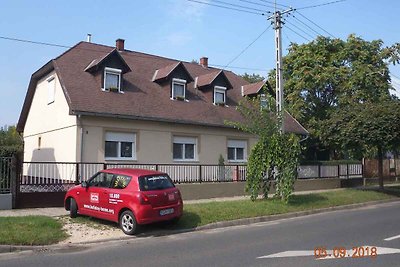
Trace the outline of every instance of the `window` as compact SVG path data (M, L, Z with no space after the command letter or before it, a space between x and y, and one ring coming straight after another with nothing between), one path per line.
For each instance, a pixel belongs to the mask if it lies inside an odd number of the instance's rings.
M122 189L126 188L129 184L131 180L131 177L129 176L121 175L117 175L115 178L114 182L113 180L112 188L117 189Z
M219 105L225 105L226 101L226 87L215 86L214 91L214 104Z
M124 133L106 132L105 139L105 160L136 160L136 151L135 153L136 148L135 143L136 135L132 133Z
M55 102L55 77L53 76L47 79L48 95L48 104L51 104Z
M186 80L176 79L174 78L172 81L172 98L175 99L184 100L185 98L186 84Z
M108 91L113 91L120 92L121 90L121 70L112 68L107 68L106 66L104 73L104 86L103 90Z
M243 140L228 140L228 161L232 161L241 162L246 161L246 155L247 141Z
M173 159L179 161L193 161L197 160L197 139L192 137L174 137L173 140Z
M88 185L94 187L110 187L114 175L112 174L100 172L98 173L88 181Z
M169 176L165 175L158 175L156 176L143 176L139 177L139 183L140 191L145 191L162 190L175 187L171 180Z

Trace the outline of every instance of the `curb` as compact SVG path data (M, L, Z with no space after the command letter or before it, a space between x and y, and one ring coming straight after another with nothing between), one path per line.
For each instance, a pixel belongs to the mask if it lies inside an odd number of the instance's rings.
M310 215L344 210L348 210L381 204L396 202L400 202L400 199L390 199L386 200L382 200L339 206L318 209L305 211L293 212L289 213L248 218L213 223L198 227L189 229L171 230L162 230L145 233L140 234L134 237L129 236L125 237L105 239L102 240L62 245L26 246L20 245L0 245L0 254L5 253L28 251L36 252L57 251L64 250L66 251L81 250L92 244L104 243L114 241L124 241L131 240L136 238L153 237L163 236L191 232L237 226L247 225L257 223L300 217Z

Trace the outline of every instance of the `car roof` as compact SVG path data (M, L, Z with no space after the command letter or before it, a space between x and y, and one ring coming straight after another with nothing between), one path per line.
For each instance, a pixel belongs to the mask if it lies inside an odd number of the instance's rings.
M112 168L110 169L106 169L101 171L101 172L117 174L125 175L129 176L133 176L138 177L148 175L156 175L163 174L165 173L153 170L144 169L126 168Z

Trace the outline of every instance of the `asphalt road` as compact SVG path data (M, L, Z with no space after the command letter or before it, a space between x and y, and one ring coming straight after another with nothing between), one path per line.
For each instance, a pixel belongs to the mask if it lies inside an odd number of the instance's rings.
M352 210L338 211L264 223L195 232L159 237L133 238L126 241L99 243L87 248L80 248L73 250L7 254L0 255L0 266L133 266L277 266L388 266L400 266L400 218L400 201ZM322 247L321 251L326 251L327 256L317 260L314 254L315 247ZM343 247L349 251L335 250L337 258L328 256L335 247ZM353 247L357 247L358 257L364 252L364 257L353 258ZM377 257L372 256L376 251ZM342 253L343 258L338 257Z

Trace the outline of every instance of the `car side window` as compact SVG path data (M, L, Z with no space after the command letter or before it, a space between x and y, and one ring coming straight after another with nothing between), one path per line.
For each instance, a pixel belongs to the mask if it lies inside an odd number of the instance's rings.
M120 175L116 175L114 180L112 184L112 188L119 189L123 189L127 187L131 180L131 178L130 176Z
M100 172L88 182L89 186L94 187L106 187L106 188L110 187L112 182L113 178L114 175L112 174Z

